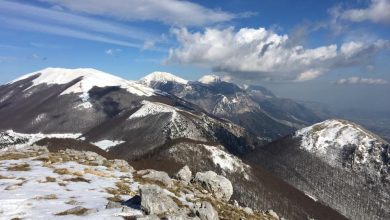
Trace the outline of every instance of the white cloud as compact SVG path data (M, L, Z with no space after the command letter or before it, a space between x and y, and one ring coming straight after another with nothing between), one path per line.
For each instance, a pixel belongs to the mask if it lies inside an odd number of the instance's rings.
M172 25L192 25L197 26L228 21L234 19L237 15L219 10L213 10L202 6L198 4L187 1L173 0L84 0L80 1L68 0L39 0L48 3L75 11L95 15L100 15L113 17L122 20L132 21L137 20L142 20L157 21ZM240 16L248 16L247 12Z
M171 31L176 37L179 43L178 48L171 48L166 63L195 64L212 67L216 71L225 72L234 76L252 78L256 77L294 80L301 81L314 79L322 74L326 70L342 66L355 65L367 62L371 56L381 48L388 48L389 44L388 41L379 40L372 43L354 42L346 42L339 47L335 44L321 46L314 48L306 48L300 45L293 45L289 40L289 36L276 34L275 32L261 28L256 29L248 28L242 28L236 31L233 27L225 29L207 28L202 32L189 32L186 28L174 29Z
M297 77L296 81L301 81L299 82L311 80L316 78L322 74L323 72L319 70L310 70L303 72Z
M370 78L352 77L348 77L350 78L345 78L339 79L336 83L341 85L344 84L361 84L378 85L383 85L388 84L388 81L384 79L376 78Z
M128 25L124 25L83 16L77 15L54 9L48 9L20 3L16 2L0 1L0 9L3 13L0 16L0 26L8 28L25 30L30 31L34 31L81 39L107 43L129 47L143 48L145 40L156 40L158 37L137 28L132 27Z
M120 50L122 49L114 49L110 48L106 50L105 49L105 53L110 56L113 56L122 51Z
M390 24L390 0L371 0L371 1L367 8L363 8L349 9L341 12L340 17L343 19L348 20L354 22L370 21L376 23L385 23Z

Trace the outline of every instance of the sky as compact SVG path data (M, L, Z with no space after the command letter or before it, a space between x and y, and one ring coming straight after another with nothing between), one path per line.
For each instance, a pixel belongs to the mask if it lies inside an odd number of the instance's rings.
M210 1L148 0L85 0L81 1L67 0L0 0L0 83L5 83L21 75L49 67L77 68L84 67L94 68L132 80L136 80L153 71L166 71L190 80L196 80L207 74L219 75L222 79L243 84L259 84L267 87L280 96L300 100L321 102L338 109L371 110L390 111L390 0L347 0L343 1L283 0L218 0Z

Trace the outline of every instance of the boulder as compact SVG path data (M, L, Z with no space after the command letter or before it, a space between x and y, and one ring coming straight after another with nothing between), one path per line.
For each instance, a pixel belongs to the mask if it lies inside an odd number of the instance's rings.
M275 211L271 210L267 210L266 213L267 214L275 218L275 219L279 219L279 217Z
M218 199L225 201L229 201L233 193L233 187L231 183L228 179L224 177L219 175L212 171L208 171L206 172L200 172L196 173L196 175L194 179L194 182L200 185L205 189L211 193Z
M127 172L134 172L134 168L128 164L128 162L124 160L116 159L112 159L114 160L109 160L109 161L114 168L126 171Z
M200 202L193 204L192 211L193 213L202 220L217 220L219 219L218 214L213 207L209 202L204 202L198 203Z
M147 179L154 181L159 182L168 187L172 187L173 185L173 181L166 172L153 170L141 170L136 173L142 176L142 178Z
M192 173L188 166L186 165L175 174L175 178L181 182L186 185L191 181L192 177Z
M249 215L254 215L254 214L253 210L249 207L246 207L242 210Z
M156 185L151 185L147 184L147 185L140 186L141 204L141 208L146 214L151 215L155 214L156 215L167 213L173 213L180 209L179 208L179 207L171 197L165 193L163 189Z

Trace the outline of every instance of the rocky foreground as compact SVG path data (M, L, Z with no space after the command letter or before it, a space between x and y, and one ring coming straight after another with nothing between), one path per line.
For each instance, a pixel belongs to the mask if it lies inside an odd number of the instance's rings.
M124 160L109 160L93 152L72 150L68 149L57 152L49 152L46 147L31 146L23 149L10 149L0 152L0 219L60 219L178 219L199 219L203 220L226 219L279 219L277 215L271 210L263 212L240 206L237 202L229 200L233 193L233 187L229 180L211 171L199 172L194 175L188 167L183 167L172 179L167 173L154 170L144 170L136 171Z

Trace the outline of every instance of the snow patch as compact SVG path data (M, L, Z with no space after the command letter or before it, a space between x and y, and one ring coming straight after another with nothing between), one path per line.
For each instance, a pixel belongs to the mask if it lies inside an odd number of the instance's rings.
M102 140L97 142L91 143L106 151L110 148L116 146L125 142L125 141L108 140Z
M228 153L221 149L223 147L218 147L206 145L202 146L211 153L211 158L214 164L217 165L222 169L229 172L233 173L234 172L244 172L245 178L249 180L248 174L247 176L246 171L249 167L249 166L243 163L240 159L235 156Z
M129 119L140 118L145 117L151 115L156 115L162 113L170 113L174 114L176 113L176 109L173 107L162 103L146 101L142 101L142 107L130 116Z

